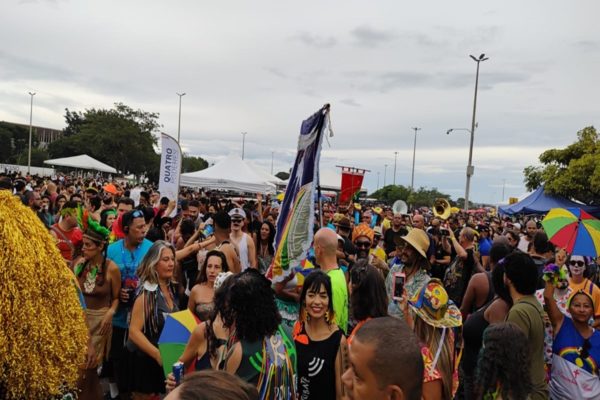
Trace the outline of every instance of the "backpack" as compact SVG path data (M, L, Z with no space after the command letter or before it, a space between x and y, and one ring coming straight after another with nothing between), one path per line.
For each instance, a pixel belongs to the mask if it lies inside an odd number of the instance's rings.
M463 268L464 264L462 259L457 255L448 267L445 272L443 283L446 290L450 299L458 306L461 304L464 291L464 282L462 278L463 274Z

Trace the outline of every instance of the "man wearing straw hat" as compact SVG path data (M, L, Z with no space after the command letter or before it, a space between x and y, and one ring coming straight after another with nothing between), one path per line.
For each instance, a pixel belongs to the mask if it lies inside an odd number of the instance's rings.
M393 316L403 319L404 315L399 303L393 299L394 286L393 288L394 276L397 273L405 273L405 279L404 288L409 298L411 298L431 279L427 272L430 266L427 255L427 251L430 245L429 237L426 232L421 229L412 229L408 234L400 238L399 244L404 244L396 258L399 262L391 267L390 271L386 278L386 289L389 301L388 309L388 313Z

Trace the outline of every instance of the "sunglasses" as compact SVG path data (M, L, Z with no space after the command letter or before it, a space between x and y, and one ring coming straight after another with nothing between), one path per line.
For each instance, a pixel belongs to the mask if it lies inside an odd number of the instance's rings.
M232 219L231 222L234 223L239 224L237 223L242 223L243 219Z
M581 267L585 266L585 265L584 261L578 260L579 261L574 260L570 260L569 265L572 266L576 266Z
M132 217L134 218L138 218L142 217L143 219L144 215L143 212L139 210L135 210L134 212L133 210Z
M367 248L371 246L371 243L368 241L357 241L356 243L355 241L355 246L359 248Z

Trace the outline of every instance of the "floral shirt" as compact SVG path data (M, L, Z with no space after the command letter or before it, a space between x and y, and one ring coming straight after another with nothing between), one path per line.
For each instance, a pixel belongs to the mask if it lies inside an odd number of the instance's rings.
M398 259L394 258L393 263L387 276L385 281L387 294L389 299L388 310L389 315L400 318L404 317L403 312L399 304L392 298L393 294L393 277L394 273L404 271L404 265L399 262L395 263ZM415 274L407 278L405 285L405 290L410 300L431 278L426 271L419 269Z
M431 352L427 345L421 345L421 352L424 364L424 368L423 383L426 383L442 379L442 375L438 369L434 364L434 357ZM458 363L456 361L452 375L452 397L456 394L459 386ZM451 347L454 347L454 335L452 330L449 330L450 335Z

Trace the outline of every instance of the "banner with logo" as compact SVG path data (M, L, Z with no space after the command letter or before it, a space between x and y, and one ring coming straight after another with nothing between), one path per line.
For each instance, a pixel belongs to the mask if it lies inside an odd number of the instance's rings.
M280 281L289 275L290 266L295 270L302 269L302 263L306 258L313 239L313 227L315 215L315 195L319 172L319 163L322 140L325 132L329 127L329 105L326 105L309 118L302 122L296 157L286 190L277 223L275 242L276 252L268 275L275 281Z
M182 153L178 142L172 137L162 132L161 137L161 161L160 166L159 189L161 197L166 197L170 200L177 200L179 191L179 184L182 161Z
M348 205L357 195L359 193L362 186L365 170L355 168L351 167L341 167L342 169L341 188L339 197L338 204L343 205Z

